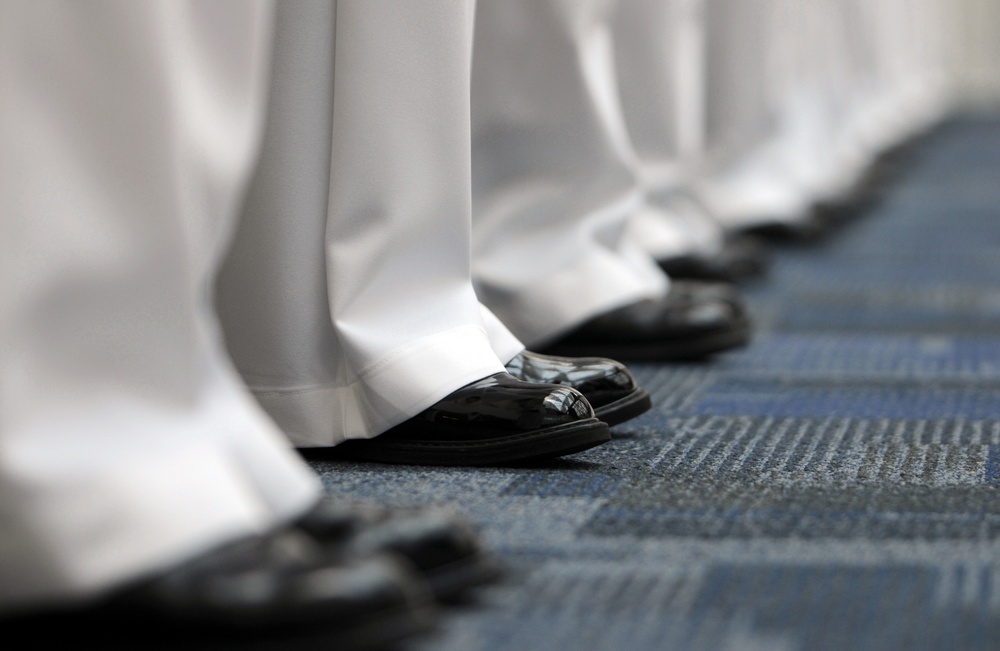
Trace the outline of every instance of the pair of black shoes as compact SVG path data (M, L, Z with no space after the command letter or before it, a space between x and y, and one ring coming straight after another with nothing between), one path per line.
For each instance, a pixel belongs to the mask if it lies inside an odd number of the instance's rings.
M708 282L741 283L758 279L766 275L771 263L771 254L765 239L743 234L732 234L726 238L721 249L713 255L697 254L689 254L657 259L658 266L673 280L690 280Z
M663 299L638 302L593 318L550 346L546 355L524 351L505 366L507 371L465 386L418 415L372 439L350 440L330 449L303 451L309 459L344 458L390 463L473 466L515 464L550 459L586 450L611 440L609 428L643 413L651 407L650 398L623 364L608 358L642 361L674 361L700 359L717 352L747 344L750 333L749 319L739 294L728 284L676 281Z
M379 648L434 627L440 605L465 598L474 589L499 577L499 567L463 520L441 509L394 511L378 507L347 507L325 500L298 521L274 534L234 542L117 592L85 607L24 614L0 622L0 629L38 649L71 639L117 647L126 644L150 648L318 648L358 649Z
M651 406L650 398L623 364L612 360L592 357L571 359L523 351L506 365L506 372L493 375L463 387L416 416L374 438L347 441L329 450L305 452L311 458L348 458L389 463L477 466L528 463L563 456L586 450L611 440L608 428L647 411Z
M730 283L672 280L668 293L664 297L636 302L598 316L581 325L552 344L545 352L560 355L596 354L622 360L641 362L672 362L701 360L720 352L744 346L750 341L751 325L747 309L738 291Z

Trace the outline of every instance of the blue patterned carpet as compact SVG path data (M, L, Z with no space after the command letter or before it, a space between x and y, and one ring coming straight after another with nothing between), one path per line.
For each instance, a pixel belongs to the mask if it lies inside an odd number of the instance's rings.
M539 468L445 469L314 462L332 495L401 505L452 503L479 524L484 538L511 569L506 582L484 592L479 605L449 611L439 635L416 642L413 648L448 651L547 649L767 650L1000 649L1000 151L1000 120L970 118L949 122L923 142L882 204L820 246L780 250L771 279L747 291L760 332L750 348L703 365L643 365L634 368L654 397L654 411L616 429L612 444Z

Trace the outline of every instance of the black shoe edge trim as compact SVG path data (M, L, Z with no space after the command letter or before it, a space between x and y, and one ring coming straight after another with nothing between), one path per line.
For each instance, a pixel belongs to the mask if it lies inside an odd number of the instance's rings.
M740 326L694 336L665 341L628 342L558 343L545 350L546 354L569 356L603 356L623 361L638 362L679 362L700 360L717 353L746 346L751 340L751 329L748 323Z
M448 602L459 601L471 590L496 581L503 575L503 568L491 553L481 552L456 560L443 566L427 570L424 574L425 579L435 599L441 602Z
M441 616L437 604L428 597L419 601L395 606L349 619L332 618L328 621L269 623L195 619L173 616L169 613L124 611L111 606L97 606L75 610L33 613L14 620L1 620L6 633L18 633L20 629L31 635L40 649L77 641L83 636L101 646L113 648L138 648L167 651L182 648L194 651L213 651L224 648L269 651L280 648L284 651L310 651L319 647L350 651L366 651L390 647L414 636L433 632Z
M414 441L367 439L356 439L343 442L331 450L337 457L386 463L421 465L476 466L511 464L558 457L583 451L611 440L608 425L595 418L589 418L580 421L520 434L477 441Z
M604 422L610 427L617 425L632 419L650 410L652 406L651 396L641 387L637 387L633 392L613 402L595 409L595 416Z

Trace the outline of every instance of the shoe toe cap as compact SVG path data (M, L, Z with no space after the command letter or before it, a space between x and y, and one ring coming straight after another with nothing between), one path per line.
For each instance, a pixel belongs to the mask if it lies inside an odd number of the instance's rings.
M569 387L556 387L543 399L542 403L544 414L545 425L554 425L594 417L592 406L582 393Z

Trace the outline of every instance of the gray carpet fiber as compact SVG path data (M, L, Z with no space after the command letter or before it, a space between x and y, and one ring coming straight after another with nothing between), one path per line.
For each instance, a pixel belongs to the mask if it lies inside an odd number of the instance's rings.
M972 116L945 123L902 159L898 176L881 202L819 245L779 249L770 279L746 290L759 331L751 347L701 364L634 366L655 401L652 412L614 429L614 440L605 446L536 468L445 469L313 461L330 493L344 499L401 505L448 504L468 515L509 569L505 581L483 592L478 604L447 611L440 634L413 642L412 648L429 650L600 649L757 650L1000 649L1000 120Z

